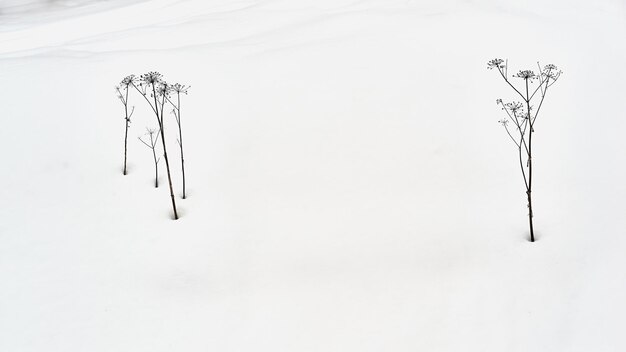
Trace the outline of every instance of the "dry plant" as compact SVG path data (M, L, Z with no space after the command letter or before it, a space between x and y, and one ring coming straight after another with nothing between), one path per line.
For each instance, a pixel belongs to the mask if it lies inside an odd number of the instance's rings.
M558 80L562 72L555 65L549 64L542 68L538 62L538 74L531 70L523 70L508 77L508 63L501 59L493 59L488 62L488 69L496 69L507 84L522 100L504 103L502 99L497 99L496 102L508 116L499 121L503 126L506 132L517 148L519 163L524 183L527 202L530 233L530 241L535 242L533 222L532 192L533 170L532 158L533 136L536 120L540 111L549 88ZM510 78L522 80L522 87L519 89L511 82ZM538 100L539 102L536 108L530 103Z

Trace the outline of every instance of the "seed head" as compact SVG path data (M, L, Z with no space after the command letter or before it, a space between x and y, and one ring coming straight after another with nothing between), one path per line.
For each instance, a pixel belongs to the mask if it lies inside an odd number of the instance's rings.
M166 82L161 80L156 89L157 95L163 97L163 96L168 97L170 97L170 94L172 90L171 86Z
M129 88L128 87L136 82L136 76L134 75L128 75L130 76L126 76L120 83L120 86L125 89Z
M145 74L140 75L139 79L142 83L147 84L152 84L154 85L160 83L162 80L162 74L159 74L161 73L154 71L152 71Z
M546 65L541 73L541 75L545 78L549 78L553 80L559 79L558 78L562 72L562 71L558 69L555 65L551 64L547 64L549 65Z
M506 108L514 113L516 113L523 109L523 104L520 102L512 102L510 103L506 103L505 106Z
M173 91L179 94L187 94L187 92L190 87L191 86L180 85L182 84L176 83L171 86L172 91Z
M513 76L516 77L521 78L523 79L532 81L533 79L537 78L536 74L531 70L524 70L519 72Z
M493 59L488 62L488 69L491 69L496 68L500 69L505 67L504 62L504 60L497 58L495 59Z

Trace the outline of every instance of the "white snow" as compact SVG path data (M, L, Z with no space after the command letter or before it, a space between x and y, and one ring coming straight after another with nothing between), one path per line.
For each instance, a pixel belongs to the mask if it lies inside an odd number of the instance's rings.
M626 311L626 168L624 128L626 5L623 1L387 0L243 0L56 1L52 9L6 0L0 3L1 178L0 182L0 351L151 351L620 351L626 349L622 326ZM154 190L151 153L135 138L157 124L139 95L130 96L136 108L129 139L129 175L122 176L124 114L112 88L127 74L159 70L168 81L192 85L182 104L188 199L177 199L182 219L172 221L165 170L161 168L160 188ZM549 93L540 115L534 141L534 203L537 243L528 243L525 196L514 147L497 121L504 116L494 100L515 98L495 71L485 69L488 59L509 58L510 70L536 69L536 62L557 64L565 73ZM180 171L173 116L166 125L175 188L180 191Z

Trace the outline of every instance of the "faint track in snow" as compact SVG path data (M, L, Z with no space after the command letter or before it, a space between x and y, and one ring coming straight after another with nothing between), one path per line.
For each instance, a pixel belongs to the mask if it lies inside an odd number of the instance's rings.
M114 17L118 23L112 26L99 28L62 40L36 43L30 47L26 45L10 45L17 43L21 33L17 32L0 39L0 43L9 42L0 49L0 54L7 58L24 57L54 51L68 53L72 51L95 54L145 52L158 52L168 50L218 49L229 47L243 49L253 54L265 53L339 38L350 38L364 31L375 31L379 18L391 16L414 16L419 19L448 14L450 9L436 10L427 10L410 6L391 7L387 6L379 9L362 1L317 10L312 15L309 11L294 9L276 9L272 2L244 1L238 3L201 7L199 2L166 0L155 3L132 7L98 16L94 15L92 19L113 22ZM140 12L146 17L138 22L131 21Z

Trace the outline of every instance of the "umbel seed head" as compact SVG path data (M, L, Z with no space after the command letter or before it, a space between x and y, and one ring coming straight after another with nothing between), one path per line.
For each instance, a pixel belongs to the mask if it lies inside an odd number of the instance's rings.
M158 96L162 96L169 97L172 89L170 85L166 82L162 81L158 84L156 91Z
M161 73L154 71L152 71L145 74L142 74L139 79L144 83L149 84L156 84L162 81L162 74L159 74Z
M488 63L488 69L491 69L496 68L500 69L505 67L504 62L504 60L497 58L496 59L490 60Z
M187 94L187 92L190 87L191 86L180 85L182 84L176 83L171 86L172 91L176 92L177 93Z
M132 75L127 76L121 81L120 86L121 86L127 89L130 85L135 83L136 79L135 75L130 74Z
M536 74L531 70L522 70L524 71L519 71L518 73L514 75L514 77L521 78L523 79L532 81L533 79L537 78Z
M542 76L554 80L558 79L559 77L562 73L562 71L558 69L555 65L551 64L547 64L549 65L546 65L541 73Z
M557 68L555 65L551 64L547 64L546 66L545 64L544 71L553 70L555 70L556 72Z
M516 112L520 111L523 107L523 104L520 102L513 102L509 103L506 103L505 105L507 109L515 113Z

